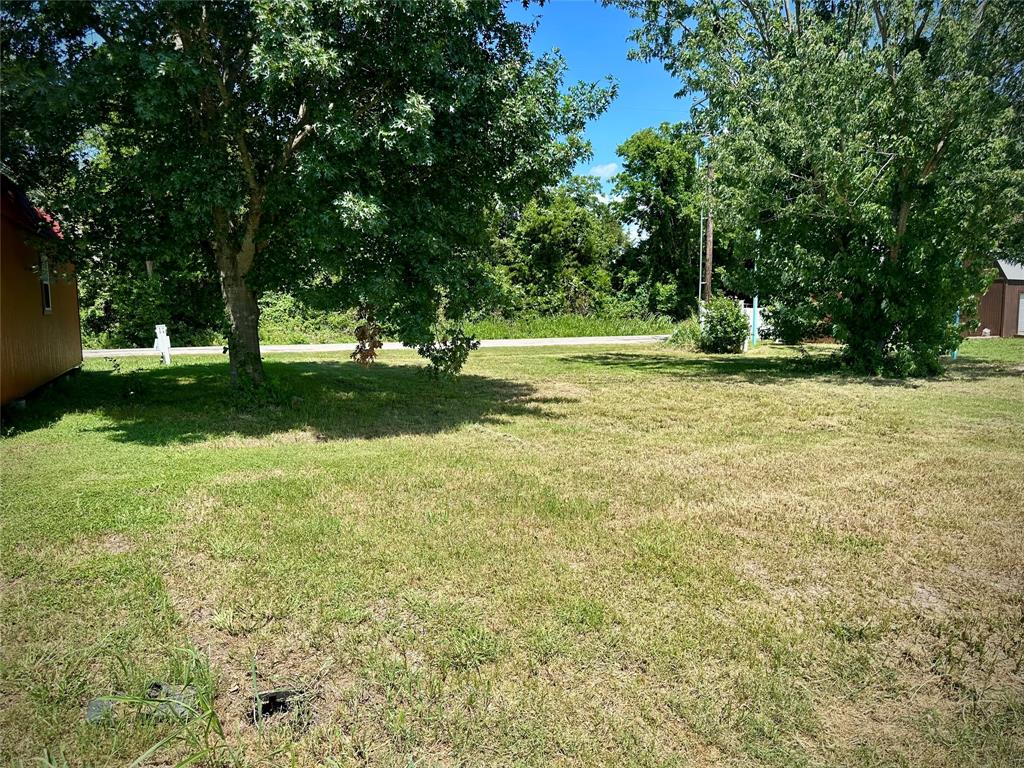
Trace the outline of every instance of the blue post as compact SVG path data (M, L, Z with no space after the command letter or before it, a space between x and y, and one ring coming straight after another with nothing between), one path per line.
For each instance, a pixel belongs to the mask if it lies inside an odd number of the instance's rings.
M752 305L751 330L751 343L752 347L757 345L759 340L758 331L758 295L754 295Z
M959 327L960 323L960 312L961 311L957 310L954 315L954 319L953 321L955 326ZM954 362L957 358L958 354L958 349L954 348L951 352L951 358Z

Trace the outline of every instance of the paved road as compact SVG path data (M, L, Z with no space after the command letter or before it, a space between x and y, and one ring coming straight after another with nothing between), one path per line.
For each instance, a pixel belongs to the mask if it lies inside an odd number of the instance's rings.
M514 347L610 345L660 342L667 339L668 335L637 335L635 336L609 336L481 340L481 347ZM354 343L328 344L261 345L261 350L264 354L279 353L317 353L350 352L356 348ZM82 354L87 358L117 357L159 356L158 350L142 348L126 348L122 349L85 349ZM198 347L172 347L172 357L178 355L217 355L223 353L223 346L200 346ZM386 342L383 346L384 351L404 348L402 344L395 342Z

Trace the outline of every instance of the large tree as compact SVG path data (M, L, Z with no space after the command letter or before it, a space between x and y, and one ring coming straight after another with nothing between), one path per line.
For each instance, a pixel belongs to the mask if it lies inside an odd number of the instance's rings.
M585 84L559 92L564 66L557 56L534 60L528 49L530 27L507 20L501 0L421 0L315 0L176 3L157 0L99 0L87 3L39 3L3 6L4 46L4 162L68 218L69 242L85 265L108 259L119 245L143 240L185 262L203 261L216 272L228 320L232 378L258 385L264 381L259 351L257 294L263 289L318 286L345 305L363 305L365 315L436 360L459 360L468 339L452 327L485 296L489 212L498 200L518 205L541 186L562 175L588 150L580 135L586 121L606 107L610 91ZM120 234L106 242L107 229Z
M625 252L621 268L635 272L647 286L668 285L674 292L672 311L681 316L694 305L698 278L698 252L700 197L696 174L696 157L701 140L685 125L664 123L656 128L646 128L634 134L618 147L617 151L622 160L622 169L613 179L617 209L624 223L632 226L638 234L635 244Z
M939 355L960 343L954 316L975 306L994 251L1005 246L1015 205L1019 209L1024 181L1013 137L1020 118L1014 111L1014 81L1020 77L1021 17L1010 0L621 0L643 24L636 35L639 55L660 58L697 98L692 117L701 130L716 136L709 149L715 164L716 217L729 218L758 262L757 281L763 293L807 316L828 319L850 362L864 371L925 374L938 368Z

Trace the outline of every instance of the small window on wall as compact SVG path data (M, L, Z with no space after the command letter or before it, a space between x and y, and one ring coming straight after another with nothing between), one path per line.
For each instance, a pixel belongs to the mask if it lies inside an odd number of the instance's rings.
M40 258L40 279L42 299L42 306L44 314L48 314L52 313L52 304L51 281L48 258L44 256Z

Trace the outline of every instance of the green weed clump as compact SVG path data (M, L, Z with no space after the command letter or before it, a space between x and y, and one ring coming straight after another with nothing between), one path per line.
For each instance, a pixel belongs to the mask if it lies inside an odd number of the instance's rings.
M654 314L638 316L590 315L564 313L550 315L528 314L516 318L486 317L468 324L466 330L478 339L510 338L559 338L592 336L669 334L672 330L672 320L666 316Z
M699 320L695 317L691 316L677 324L672 333L667 343L671 346L688 351L696 351L699 349L701 337L701 330Z

